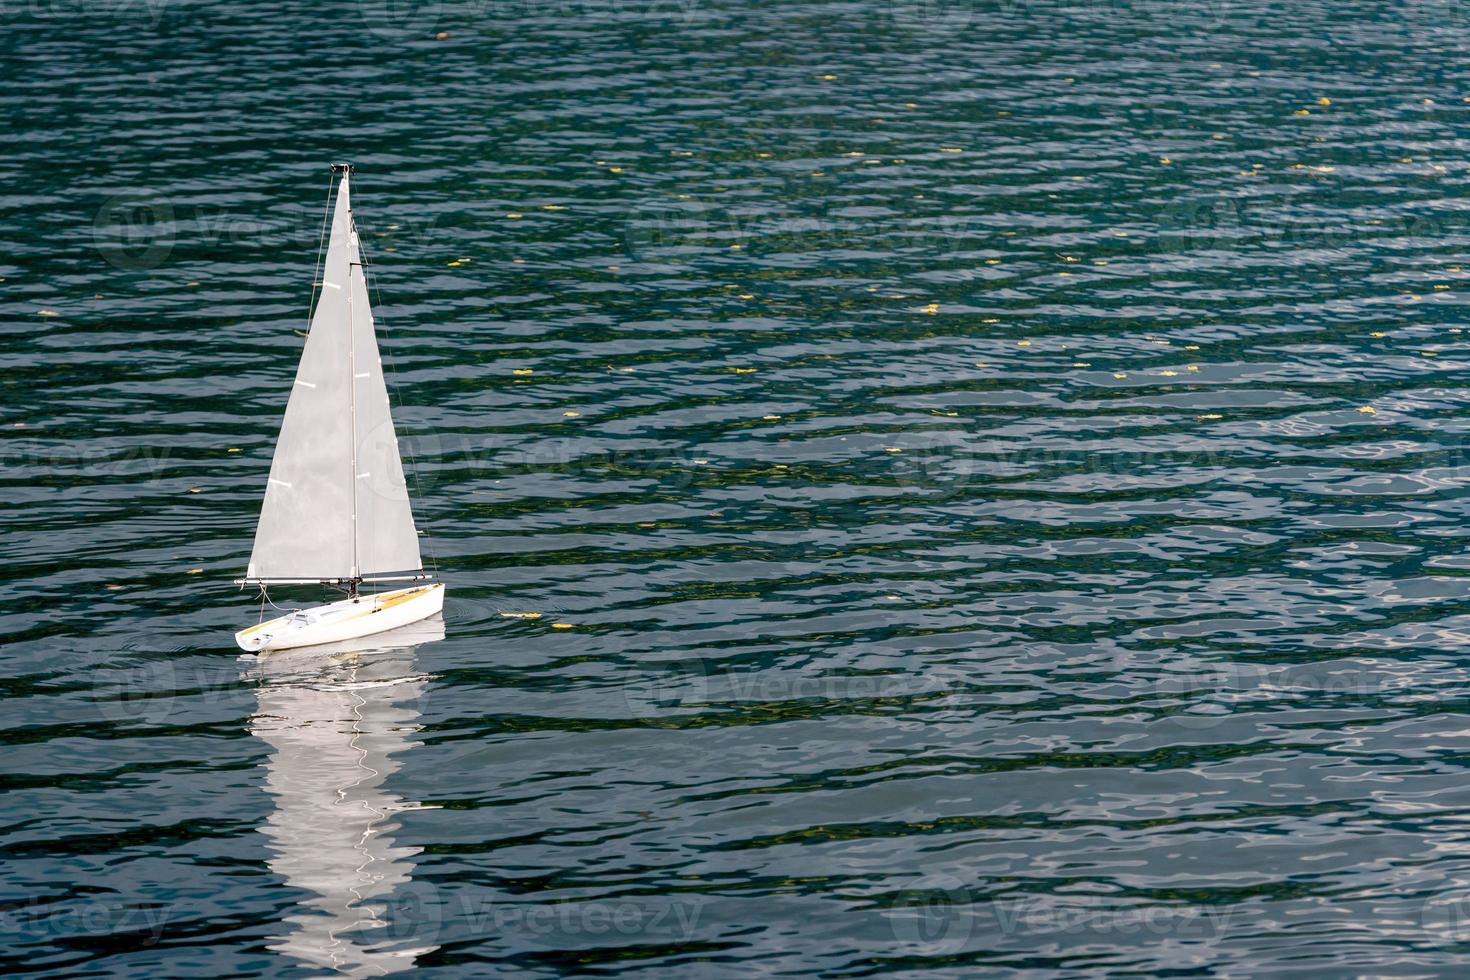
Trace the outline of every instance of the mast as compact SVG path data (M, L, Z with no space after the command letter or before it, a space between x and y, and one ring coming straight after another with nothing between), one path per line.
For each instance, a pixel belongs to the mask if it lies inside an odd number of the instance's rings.
M348 376L349 454L349 472L351 491L351 518L352 556L349 595L353 598L357 597L361 580L358 540L359 502L359 481L356 394L356 331L353 327L353 290L349 288L347 292L346 318L349 346L347 362ZM355 222L351 215L349 176L351 171L351 164L333 164L333 171L340 174L338 196L346 193L347 221L350 237L356 239ZM349 254L348 265L349 279L354 267L361 268L360 254L355 248Z

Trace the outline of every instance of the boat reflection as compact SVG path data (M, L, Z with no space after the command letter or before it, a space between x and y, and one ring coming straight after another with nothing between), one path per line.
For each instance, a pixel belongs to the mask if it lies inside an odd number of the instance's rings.
M250 729L270 746L264 786L276 806L261 830L268 838L268 866L294 888L308 893L285 917L271 948L302 962L349 976L375 976L412 968L419 957L436 949L432 901L411 881L418 848L394 845L395 814L418 807L385 788L390 777L404 765L402 753L414 744L421 696L429 678L414 671L417 645L444 638L443 619L438 617L348 644L267 653L254 664L258 704Z

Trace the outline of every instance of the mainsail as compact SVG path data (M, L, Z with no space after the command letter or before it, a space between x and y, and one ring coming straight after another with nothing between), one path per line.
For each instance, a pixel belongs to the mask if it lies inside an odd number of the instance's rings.
M326 581L422 574L420 552L380 360L357 235L350 208L348 172L344 169L338 188L320 293L279 436L246 577L247 581L297 580Z

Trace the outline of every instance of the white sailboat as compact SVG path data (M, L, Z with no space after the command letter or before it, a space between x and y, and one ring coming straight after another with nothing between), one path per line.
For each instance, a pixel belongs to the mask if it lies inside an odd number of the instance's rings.
M247 573L237 584L320 584L344 590L348 597L338 602L295 611L236 633L241 649L256 652L344 641L413 623L442 611L445 587L424 570L387 395L349 193L350 167L339 163L335 205L318 298L277 443ZM413 582L411 586L363 595L362 584Z

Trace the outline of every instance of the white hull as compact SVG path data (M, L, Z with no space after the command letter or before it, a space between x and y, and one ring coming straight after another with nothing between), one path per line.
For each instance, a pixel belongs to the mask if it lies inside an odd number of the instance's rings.
M242 650L256 653L340 642L399 628L442 612L445 589L441 582L338 601L334 603L296 611L238 632L234 638Z

